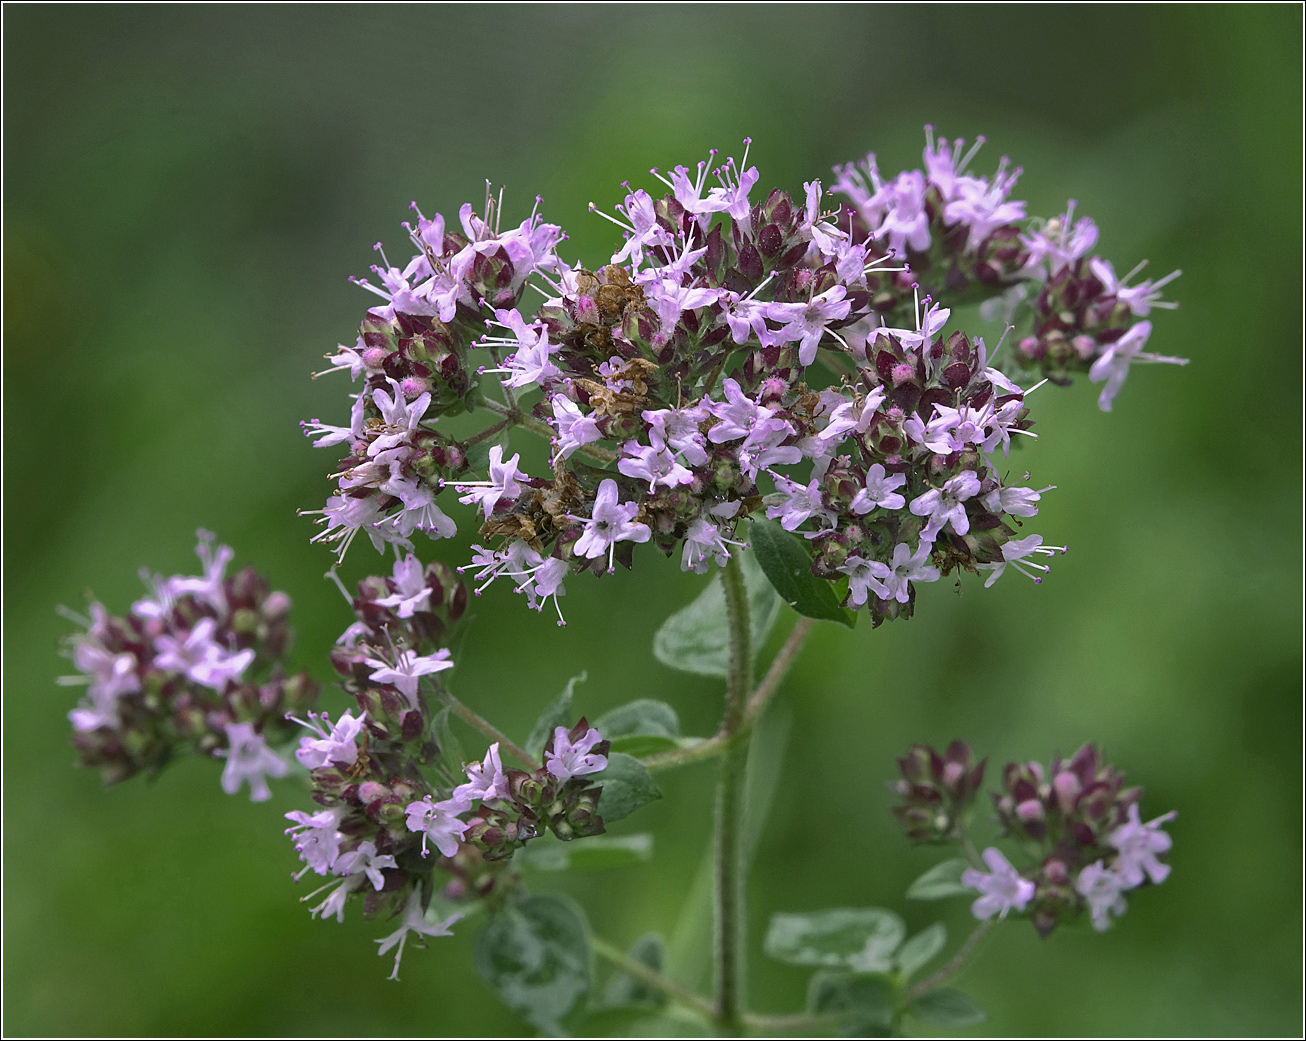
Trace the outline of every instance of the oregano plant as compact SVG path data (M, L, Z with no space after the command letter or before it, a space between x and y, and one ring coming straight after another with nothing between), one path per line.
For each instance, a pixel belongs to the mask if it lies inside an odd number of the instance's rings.
M93 602L67 650L87 693L69 715L81 760L115 783L191 752L221 760L223 790L268 799L270 779L304 784L308 795L287 828L310 913L324 919L356 914L378 921L378 949L397 981L409 949L469 929L477 973L507 1007L547 1035L653 1032L669 1017L704 1033L887 1035L922 1028L964 1029L985 1019L979 1003L953 985L987 933L1004 920L1026 918L1041 937L1068 925L1107 930L1139 889L1166 880L1170 814L1143 821L1141 793L1089 743L1067 757L1005 765L998 776L960 739L941 751L916 744L899 761L892 810L909 841L942 847L941 860L909 887L907 901L969 900L976 927L957 941L938 922L912 935L891 908L775 909L764 938L747 936L744 898L750 840L746 773L757 724L817 624L866 629L913 616L918 586L948 577L989 587L1010 571L1040 583L1065 549L1025 530L1053 486L1024 469L1038 399L1086 374L1108 411L1135 363L1183 363L1145 350L1166 278L1137 281L1094 253L1096 225L1074 209L1044 220L1010 197L1020 170L975 171L978 148L928 133L923 168L884 179L873 156L835 169L834 182L763 193L746 155L656 171L606 216L622 236L608 263L592 270L564 260L566 235L538 213L505 227L502 191L450 221L414 210L405 253L357 282L379 301L363 315L356 341L329 354L327 371L355 383L338 424L311 419L303 432L335 458L315 537L341 561L360 536L391 560L351 590L329 573L349 606L328 665L352 706L337 714L315 709L324 678L285 669L290 601L251 566L232 573L233 551L201 531L199 576L146 576L146 595L118 615ZM484 668L458 651L470 597L503 582L537 612L521 624L565 624L563 597L657 549L709 583L650 635L654 656L671 668L722 681L720 724L713 734L683 734L675 700L636 700L590 719L583 663L527 734L511 734L455 695L450 670ZM711 990L700 993L664 971L662 939L650 933L628 952L600 937L574 900L548 890L555 873L609 869L652 859L656 837L619 824L661 796L658 773L714 760ZM807 1006L780 1017L750 1010L746 968L759 939L761 953L810 974ZM528 473L506 439L516 429L545 440L548 464ZM1005 846L977 847L970 826L981 803L997 820ZM482 537L469 560L447 559L442 542L470 523ZM771 661L756 658L786 604L799 617ZM970 304L1002 331L991 345L951 316ZM469 413L478 432L455 438L445 419ZM450 725L455 717L483 739L467 748Z

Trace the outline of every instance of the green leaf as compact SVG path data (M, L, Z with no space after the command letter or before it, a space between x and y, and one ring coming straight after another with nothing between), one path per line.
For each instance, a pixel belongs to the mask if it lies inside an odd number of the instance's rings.
M987 1017L982 1007L966 994L949 988L930 990L908 1006L907 1011L926 1025L943 1028L956 1028L973 1026L983 1022Z
M947 933L943 923L934 923L906 941L898 951L897 958L898 968L904 979L908 979L942 950L946 943Z
M664 993L623 972L617 972L609 981L603 991L603 1003L610 1006L643 1006L646 1016L648 1008L658 1008L666 1003L667 997ZM659 972L663 969L664 944L661 936L655 933L643 935L628 952L633 959Z
M611 751L608 756L608 767L603 771L590 777L593 782L603 786L597 811L607 824L623 819L648 802L661 798L662 794L646 768L636 759L626 754Z
M766 576L784 601L800 614L817 619L836 621L851 628L856 624L856 612L840 607L840 598L829 581L818 578L811 573L812 560L802 539L784 530L777 522L753 518L750 522L750 544Z
M571 714L571 704L575 685L586 680L587 674L583 672L577 676L572 677L556 700L542 713L532 729L525 745L525 750L537 760L541 757L545 745L556 727L561 726L570 728L574 721Z
M562 1032L561 1020L582 1004L590 986L590 951L587 927L581 911L571 900L555 893L528 897L496 914L475 937L474 962L477 972L509 1008L542 1031L556 1035Z
M928 870L909 887L905 897L915 900L936 900L969 893L973 895L975 891L961 882L962 873L970 866L966 859L958 858L945 861Z
M667 619L655 634L653 648L655 657L664 664L675 669L701 675L727 677L729 661L729 635L725 596L719 574L694 601ZM778 615L781 600L751 553L743 553L740 559L749 601L751 642L755 655Z
M856 1015L850 1018L842 1027L843 1036L887 1036L896 1010L897 992L891 981L881 975L853 975L841 972L820 971L813 976L808 989L807 1008L814 1014L854 1011Z
M634 736L655 736L674 738L679 735L679 719L675 709L666 703L650 699L639 699L604 714L593 725L606 739Z
M613 739L611 745L613 751L620 752L636 758L640 758L678 749L682 747L681 742L674 738L651 735L631 735Z
M803 914L777 914L772 917L764 945L765 953L778 960L798 965L848 968L858 972L883 972L892 969L892 956L905 935L905 925L896 914L881 908L833 909Z
M598 836L565 842L540 838L522 848L515 859L516 864L541 871L594 870L625 866L650 861L653 855L653 836L647 833L625 836Z

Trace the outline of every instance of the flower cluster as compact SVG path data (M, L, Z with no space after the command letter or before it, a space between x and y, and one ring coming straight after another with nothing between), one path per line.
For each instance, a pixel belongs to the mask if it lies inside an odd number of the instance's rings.
M564 234L537 216L502 234L498 201L488 195L484 218L463 206L460 235L438 217L405 226L417 251L403 268L376 267L381 286L362 282L386 301L366 315L357 344L328 357L362 383L348 427L304 424L318 445L348 444L317 538L345 549L358 532L408 549L414 530L440 539L456 532L443 493L477 509L488 546L477 546L471 566L482 584L507 576L537 609L563 595L569 574L630 566L636 543L652 543L698 573L729 558L746 518L764 515L811 541L813 574L835 583L846 606L869 609L875 621L911 614L915 585L955 571L988 572L986 586L1011 566L1037 581L1048 568L1036 559L1063 550L1017 530L1047 490L1012 479L995 457L1030 432L1027 374L1063 383L1074 370L1106 383L1101 402L1108 409L1131 362L1167 360L1140 351L1152 327L1144 320L1166 279L1129 286L1089 252L1097 237L1091 220L1029 220L1023 203L1008 198L1020 171L968 172L975 150L928 135L924 169L883 181L873 158L837 169L833 188L847 203L828 209L820 181L808 182L799 200L780 190L753 199L759 171L733 159L653 174L668 191L630 190L612 217L625 242L598 271L568 265L556 253ZM947 329L951 304L975 301L1028 318L1032 330L1001 365L980 337ZM494 441L512 424L534 429L552 443L548 474L530 475ZM464 410L488 412L492 425L461 443L436 430L439 417ZM532 315L521 307L527 285L546 298Z
M249 566L229 576L225 575L234 553L228 546L215 546L213 534L200 530L197 553L203 566L203 575L166 577L141 572L148 591L124 616L110 615L98 601L89 605L90 619L67 613L86 630L70 636L68 655L80 674L59 678L62 685L86 685L86 695L69 716L82 765L99 767L106 784L121 781L142 770L155 773L178 753L188 750L226 759L221 785L231 795L246 783L255 801L270 797L266 776L283 776L288 766L268 745L269 735L284 740L294 731L284 720L286 711L303 711L317 697L318 687L305 673L287 675L282 660L293 635L287 622L291 599Z
M980 920L1013 912L1028 915L1041 936L1047 936L1061 919L1089 911L1094 929L1103 930L1127 908L1124 893L1143 884L1163 882L1171 868L1158 857L1171 849L1171 839L1160 827L1176 816L1172 812L1145 823L1140 818L1141 787L1125 787L1123 773L1104 763L1096 747L1088 743L1067 760L1055 759L1047 771L1038 762L1008 764L1003 772L1002 789L992 795L1004 836L1018 841L1030 866L1018 871L997 847L986 848L981 858L989 871L972 867L961 876L962 883L980 893L972 911ZM891 787L906 801L892 809L911 839L918 842L966 841L967 809L979 790L984 763L973 766L966 745L955 741L944 755L918 745L899 764L904 779Z
M397 946L395 977L409 931L425 936L445 935L460 915L431 919L437 865L452 877L440 891L451 900L503 895L516 878L503 865L518 847L548 830L564 840L601 833L605 826L596 811L601 790L587 779L607 767L608 743L583 719L573 728L557 727L544 747L544 764L529 771L504 768L499 742L492 744L481 761L468 764L453 761L440 741L448 711L432 712L432 700L444 696L438 676L454 666L448 646L467 605L467 587L450 568L438 563L424 566L411 555L397 559L391 575L364 579L350 601L356 618L332 651L332 663L357 705L332 721L328 714L309 714L295 757L309 771L313 799L322 809L287 813L296 849L305 865L296 878L310 871L331 879L305 900L327 893L311 913L343 921L347 901L358 895L368 918L395 913L403 918L400 930L380 943L382 955Z
M942 843L958 841L965 832L969 816L968 811L981 787L987 760L975 761L968 745L961 741L953 741L942 755L928 746L914 745L898 763L902 779L889 787L904 801L891 809L909 839L916 843Z

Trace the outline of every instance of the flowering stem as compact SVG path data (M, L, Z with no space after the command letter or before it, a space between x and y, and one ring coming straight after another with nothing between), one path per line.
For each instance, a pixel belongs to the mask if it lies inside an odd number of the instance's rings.
M722 573L727 610L730 654L725 711L720 732L725 741L717 788L715 821L714 936L715 996L713 1019L726 1030L740 1032L746 995L745 952L745 864L746 797L745 774L749 734L744 725L746 700L752 688L752 651L748 597L739 561L731 557Z
M612 963L627 974L640 980L706 1017L712 1017L713 1006L707 999L670 979L658 971L630 956L611 944L595 936L591 936L591 945L595 953Z
M984 937L995 923L996 919L990 918L980 922L951 960L942 968L932 975L910 987L907 992L907 999L914 1000L945 983L960 971L977 948Z
M499 743L501 747L509 752L531 771L539 770L540 764L498 729L447 691L441 688L437 692L438 699L450 708L456 715L482 734Z

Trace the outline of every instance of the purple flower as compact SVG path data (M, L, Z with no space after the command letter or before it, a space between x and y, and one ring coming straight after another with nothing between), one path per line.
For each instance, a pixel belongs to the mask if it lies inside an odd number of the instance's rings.
M317 734L316 738L305 736L300 739L300 745L295 754L298 761L309 770L317 769L330 764L348 768L356 762L358 753L357 737L362 732L364 721L363 717L355 718L347 710L332 727L326 713L309 713L309 722L297 721L313 730Z
M665 446L644 446L630 440L624 447L626 456L618 461L618 470L627 476L649 482L649 491L653 492L659 484L669 488L692 483L694 474L679 462L674 454Z
M407 936L411 932L421 937L439 937L452 935L450 927L465 915L457 913L437 923L429 923L421 905L420 886L414 886L405 906L402 923L399 929L385 938L376 941L379 945L378 955L384 955L397 944L398 948L392 973L388 978L397 982L399 969Z
M1142 262L1133 271L1118 280L1109 261L1094 257L1089 263L1090 271L1104 284L1103 295L1113 295L1128 306L1135 316L1146 317L1153 306L1170 309L1177 308L1177 304L1160 300L1160 289L1179 276L1182 272L1177 270L1154 282L1146 280L1133 287L1128 287L1125 283L1145 266L1146 261Z
M489 747L483 762L468 764L466 768L468 782L454 789L453 800L469 800L508 799L510 795L500 756L499 743L496 742Z
M502 458L503 445L494 445L489 451L489 480L485 482L460 482L455 486L460 490L469 490L458 500L464 504L479 503L485 518L489 519L499 501L516 499L522 494L522 486L519 482L527 477L517 469L520 453L515 454L505 463Z
M941 576L938 569L927 564L932 548L932 544L922 539L914 555L906 543L900 543L895 546L888 575L883 579L885 591L884 599L895 599L902 604L909 600L909 582L934 582Z
M1092 382L1106 382L1099 398L1099 406L1102 411L1111 411L1114 399L1126 380L1131 363L1158 363L1186 365L1189 359L1164 356L1142 352L1141 348L1145 345L1152 329L1151 322L1143 321L1135 324L1119 339L1108 346L1090 368L1089 377Z
M882 562L865 559L855 553L847 557L843 565L836 569L848 576L850 602L857 607L864 605L871 593L882 599L891 599L890 594L884 582L890 575L890 568Z
M847 287L836 285L806 302L784 305L785 310L777 315L774 308L772 316L787 323L775 334L777 342L799 341L799 361L803 366L811 365L815 359L819 343L829 323L847 318L852 306L846 299Z
M369 658L364 661L372 667L371 681L378 684L391 683L415 706L420 676L435 673L454 667L450 651L443 648L430 655L418 656L415 651L407 649L398 651L395 662L391 664L381 660Z
M707 517L701 516L690 525L686 535L681 567L683 571L692 571L703 575L708 569L710 561L714 559L719 566L724 567L730 558L731 554L728 545L742 545L725 538L716 524Z
M228 795L235 794L244 783L248 783L251 801L264 801L272 797L265 776L283 777L288 769L287 764L269 749L263 735L256 733L252 725L247 723L231 723L226 726L228 749L218 749L214 754L227 760L221 779L222 788Z
M852 512L859 515L868 514L878 507L888 510L899 509L905 504L905 498L894 490L906 484L906 476L902 474L886 474L885 467L877 462L868 469L864 488L854 497L849 507Z
M422 856L426 856L428 839L445 857L454 857L460 841L469 824L457 818L471 808L470 800L458 796L436 803L428 796L423 800L409 803L406 809L406 823L409 831L423 833Z
M726 377L721 386L727 400L721 403L708 402L705 407L720 421L708 431L708 439L716 444L747 437L755 423L772 416L772 411L758 404L744 394L737 381Z
M173 595L190 594L209 604L221 615L227 614L227 603L224 588L225 569L235 554L229 546L219 546L215 552L213 546L215 535L202 529L198 533L199 540L196 552L204 566L204 577L177 577L172 580Z
M599 440L602 436L598 428L597 422L593 415L585 416L576 404L564 395L556 394L551 398L554 420L554 426L557 431L555 442L558 458L566 459L583 445Z
M1036 583L1041 583L1042 577L1033 573L1035 571L1046 573L1051 569L1048 565L1040 564L1024 559L1035 554L1050 556L1067 551L1065 546L1042 546L1042 536L1034 534L1018 540L1011 540L1001 545L1002 562L976 565L980 569L993 571L985 583L985 589L995 583L1009 565Z
M949 524L957 535L965 535L969 530L969 520L963 503L977 494L980 488L980 481L974 472L967 470L947 480L941 489L932 488L911 502L909 509L912 514L929 519L921 532L921 540L932 542L940 531Z
M375 844L370 841L363 841L357 848L339 855L333 869L336 874L345 876L364 875L372 884L375 891L381 891L385 882L382 869L394 869L398 867L393 856L389 855L378 856Z
M647 525L634 520L639 508L635 502L619 503L619 493L615 480L605 479L599 485L590 518L585 523L585 530L572 548L577 556L593 559L609 554L609 571L614 570L611 558L616 542L628 540L640 543L649 541L651 531Z
M997 848L989 846L981 856L990 869L988 873L968 868L962 875L963 884L977 890L982 894L972 905L972 912L977 919L984 920L997 915L1003 919L1011 909L1021 913L1033 898L1036 890L1034 883L1022 877Z
M1120 874L1105 867L1103 861L1099 860L1083 869L1075 883L1075 889L1088 903L1094 929L1104 931L1109 927L1111 914L1118 917L1126 911L1127 903L1122 894L1126 889L1131 888Z
M304 871L311 870L323 876L335 866L341 835L338 828L345 811L339 806L310 815L302 811L293 811L285 814L286 818L292 821L294 826L285 830L285 834L293 836L296 850L306 865ZM303 875L302 871L295 876L296 880Z
M591 727L574 744L570 741L568 728L558 726L554 732L553 746L546 756L546 771L559 781L566 781L573 777L599 772L607 768L608 762L606 755L590 753L592 748L603 740L599 731Z
M786 531L794 531L815 513L827 519L831 516L824 508L820 488L820 480L815 478L805 487L781 475L775 475L776 493L767 497L766 517L778 520Z
M545 386L555 380L561 373L552 360L558 349L557 345L549 344L547 330L542 324L527 325L518 312L514 310L496 310L497 323L513 333L511 338L486 338L481 342L490 346L505 346L514 348L514 354L507 359L503 368L485 369L486 373L510 374L503 382L506 387L521 388L534 385Z
M708 461L703 436L698 427L709 414L702 405L679 410L669 409L644 411L641 416L649 425L650 442L657 447L665 447L682 456L691 466L702 466Z
M399 618L411 618L416 611L427 611L432 590L426 580L425 568L415 555L410 554L403 558L396 559L392 575L396 590L393 594L375 601L378 605L393 609Z
M194 683L220 691L230 682L237 681L256 656L252 648L230 654L213 640L216 623L212 618L202 618L181 640L167 633L160 634L153 643L157 652L153 663L158 668L185 674Z
M1157 855L1169 851L1173 840L1159 827L1177 817L1174 810L1147 823L1141 823L1138 805L1134 803L1129 806L1127 822L1114 830L1105 841L1119 851L1112 868L1119 876L1127 889L1143 884L1145 874L1155 885L1163 882L1169 875L1171 868L1157 859Z

